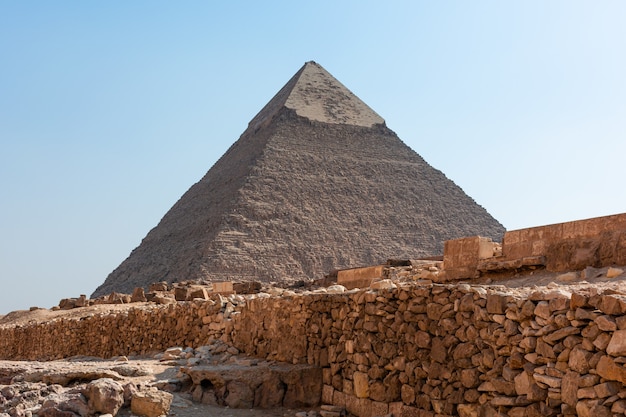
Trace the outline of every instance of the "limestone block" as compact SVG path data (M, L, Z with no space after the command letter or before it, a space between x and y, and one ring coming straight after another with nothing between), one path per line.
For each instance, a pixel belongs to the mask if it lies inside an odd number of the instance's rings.
M626 296L618 294L607 295L601 296L599 306L598 304L598 309L607 314L614 315L623 315L626 311Z
M108 378L103 378L90 382L85 391L85 395L88 399L88 404L93 413L97 412L104 414L109 413L115 416L124 403L124 388L117 382Z
M234 292L233 282L231 281L223 281L221 282L213 282L213 290L211 290L215 293L228 295L229 294L233 294Z
M590 353L582 348L576 347L570 352L568 364L570 369L581 374L584 374L588 372L590 368L589 363Z
M621 384L615 381L610 381L596 385L593 387L597 397L600 398L606 398L618 394L622 388Z
M606 349L607 354L614 356L626 356L626 330L618 330L613 333L613 335Z
M611 381L618 381L626 385L626 368L622 365L617 363L609 356L602 356L599 361L596 368L597 372L601 377Z
M393 289L397 288L396 284L395 284L389 279L384 279L379 281L375 281L371 283L370 288L375 290L388 289Z
M369 398L369 376L365 373L359 372L355 372L353 375L354 392L357 398Z
M136 415L146 417L157 417L168 414L173 399L173 395L166 392L154 390L144 391L135 393L132 398L131 403L131 412Z
M227 391L228 393L224 400L227 406L234 408L252 408L254 404L255 394L251 388L246 382L234 380L227 383Z
M459 404L457 407L457 411L460 417L477 417L481 416L480 408L481 409L480 405L476 404Z
M578 399L577 395L578 387L578 381L580 377L579 373L568 371L564 376L562 380L561 387L561 398L563 402L571 406L575 406Z
M382 278L384 266L382 265L376 265L378 266L373 266L361 268L355 268L338 271L337 278L337 284L341 285L348 289L361 288L369 287L373 280L376 279Z
M534 380L538 382L542 383L552 388L557 388L561 387L561 382L562 382L561 378L554 377L546 375L542 375L534 372L533 376Z
M334 389L332 385L324 385L322 389L322 397L321 399L323 404L333 404L333 395L335 390Z
M610 267L607 271L607 275L606 273L607 278L615 278L623 274L624 272L624 270L620 268Z

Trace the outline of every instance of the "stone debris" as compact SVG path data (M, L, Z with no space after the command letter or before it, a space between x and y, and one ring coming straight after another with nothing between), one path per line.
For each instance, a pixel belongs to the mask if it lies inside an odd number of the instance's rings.
M171 402L172 394L159 390L147 382L155 376L147 371L145 365L126 365L125 373L130 377L124 378L119 376L116 380L101 376L111 372L107 367L116 368L115 362L103 361L81 362L63 361L45 364L37 363L11 363L1 362L0 374L4 376L0 385L0 416L23 417L31 417L35 415L41 417L63 417L116 416L121 409L131 407L133 402L138 404L135 414L153 417L167 414ZM145 405L145 398L161 399L152 401L156 405ZM144 382L138 385L131 378L138 378ZM57 376L51 379L45 370ZM158 414L149 411L157 410Z
M151 417L157 417L165 415L169 412L173 397L171 393L160 391L155 389L151 389L141 392L139 392L132 396L131 404L130 408L132 413L138 416Z
M74 359L43 364L35 362L0 362L0 416L23 417L41 416L46 417L62 417L117 416L123 409L135 416L156 417L167 414L174 403L183 408L188 407L192 402L238 408L312 407L319 404L322 381L321 370L315 366L283 364L239 355L239 349L215 339L211 344L193 348L173 347L153 356L159 365L150 365L150 359L141 360L129 359L122 365L115 359L106 361L83 357L81 362ZM346 413L335 414L337 407L325 406L326 413L308 412L308 417L338 417ZM157 374L169 373L168 379L157 378Z

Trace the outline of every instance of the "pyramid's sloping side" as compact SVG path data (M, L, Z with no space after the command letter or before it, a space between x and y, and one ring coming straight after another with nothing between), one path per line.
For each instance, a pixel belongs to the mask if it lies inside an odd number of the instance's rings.
M254 133L244 134L200 182L192 187L148 235L137 249L112 273L94 295L102 295L114 290L129 292L135 287L161 280L178 281L190 279L288 281L321 277L332 269L377 264L389 258L411 258L442 253L444 240L479 234L499 239L504 231L503 226L442 173L429 165L382 124L371 127L316 122L299 116L292 110L284 108L273 118L273 122Z
M237 201L239 189L249 178L250 172L262 155L270 132L264 129L251 138L247 132L222 156L202 179L191 187L164 216L156 227L151 230L136 249L108 276L103 284L94 292L94 296L104 295L114 291L130 293L135 287L145 287L151 283L165 280L170 282L179 281L196 277L202 255L211 244Z

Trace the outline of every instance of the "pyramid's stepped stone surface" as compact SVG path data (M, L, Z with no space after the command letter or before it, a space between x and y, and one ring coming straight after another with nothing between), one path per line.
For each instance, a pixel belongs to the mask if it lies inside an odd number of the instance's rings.
M334 268L381 263L389 257L411 258L441 253L444 240L475 234L499 237L504 230L484 209L476 204L458 187L401 142L390 129L380 126L373 128L312 122L285 110L273 125L257 133L252 141L242 137L203 179L188 191L123 264L115 270L96 294L104 294L114 290L130 292L135 287L161 280L171 281L202 278L221 279L289 280L320 277ZM229 166L225 167L224 159L229 159Z
M231 212L236 201L238 191L261 155L269 132L265 131L256 135L253 140L243 140L245 135L228 150L202 179L190 188L166 214L155 228L151 230L141 243L120 266L111 273L103 285L98 288L94 295L103 295L114 291L131 293L134 287L146 286L153 282L164 280L171 282L179 280L203 278L198 273L206 246L209 246L224 224L227 214Z
M315 121L337 124L346 124L370 127L376 124L384 124L384 119L363 102L342 84L315 62L307 62L257 115L249 124L250 128L255 129L271 120L275 113L284 107L295 110L298 115Z
M442 253L444 240L478 234L499 239L505 229L451 181L429 165L384 125L385 121L317 64L308 62L251 121L247 130L206 175L183 196L131 254L93 294L99 296L113 291L130 292L136 287L163 280L171 282L191 279L285 281L319 278L333 269L382 263L389 257L411 258Z

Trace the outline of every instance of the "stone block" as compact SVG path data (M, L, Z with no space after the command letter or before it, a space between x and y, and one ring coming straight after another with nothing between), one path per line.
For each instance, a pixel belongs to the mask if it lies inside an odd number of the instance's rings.
M323 404L333 404L333 395L335 390L334 389L332 385L324 385L322 389L322 399L321 399Z
M615 362L611 357L607 356L602 356L599 361L596 368L598 375L607 380L612 381L618 381L622 383L622 384L626 384L626 368L622 365Z
M609 343L606 349L607 354L614 356L626 356L626 330L616 330L613 334Z
M136 415L146 417L157 417L168 414L173 399L173 395L169 393L161 391L150 391L136 392L131 399L131 412Z
M369 378L368 374L361 372L354 372L353 377L354 391L357 398L368 398L370 390L369 389Z
M233 282L231 281L217 281L212 283L213 287L212 292L215 293L226 295L232 294L234 293L234 289Z
M377 265L374 266L341 270L337 272L337 284L343 286L349 290L356 288L368 288L374 280L382 278L383 275L384 265Z

